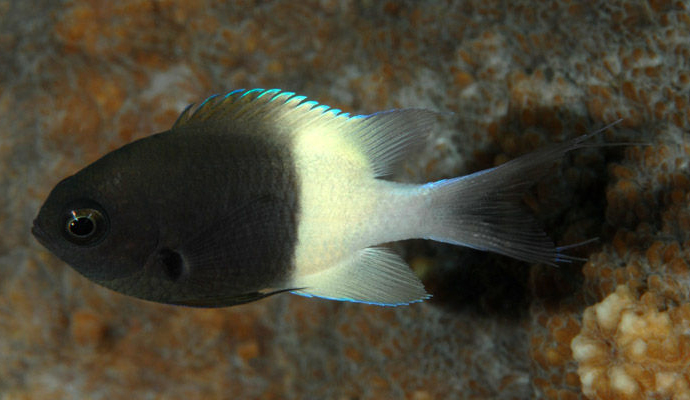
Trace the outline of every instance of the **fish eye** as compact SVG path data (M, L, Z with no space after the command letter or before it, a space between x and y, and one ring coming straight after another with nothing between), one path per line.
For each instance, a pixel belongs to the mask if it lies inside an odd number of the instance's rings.
M108 227L108 222L103 212L95 208L76 208L68 210L65 220L64 229L65 237L74 244L83 245L91 245L95 244L104 237Z

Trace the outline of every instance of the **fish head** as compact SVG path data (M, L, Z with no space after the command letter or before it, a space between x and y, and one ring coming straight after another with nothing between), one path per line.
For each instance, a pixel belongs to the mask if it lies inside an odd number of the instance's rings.
M33 223L32 234L41 244L84 276L101 285L129 294L135 294L142 289L136 287L146 283L137 281L158 245L159 229L156 221L148 210L145 199L140 196L141 185L129 168L122 164L124 160L116 160L110 159L101 160L64 179L55 186L40 209Z
M288 250L273 244L283 242L282 238L270 239L283 231L276 229L275 213L283 201L271 196L246 194L256 185L240 184L229 173L218 174L209 163L199 163L199 154L209 154L216 143L207 141L179 140L174 136L153 136L129 144L112 152L57 184L46 199L33 223L32 233L41 244L81 274L95 283L123 294L154 302L202 307L221 307L253 301L284 289L280 284L285 276L286 264L290 262ZM193 183L184 185L190 175L196 177ZM256 244L270 242L268 249ZM278 213L289 218L288 213Z

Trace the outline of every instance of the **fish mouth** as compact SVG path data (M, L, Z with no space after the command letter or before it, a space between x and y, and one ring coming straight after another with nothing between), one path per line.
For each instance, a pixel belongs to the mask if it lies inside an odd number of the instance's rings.
M37 220L34 220L33 223L31 230L32 235L34 236L39 243L46 247L49 247L47 246L48 240L48 235L39 224Z

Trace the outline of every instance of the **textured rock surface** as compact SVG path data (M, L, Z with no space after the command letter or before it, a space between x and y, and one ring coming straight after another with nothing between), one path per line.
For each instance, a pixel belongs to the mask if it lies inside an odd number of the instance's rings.
M686 303L679 307L672 307L667 311L659 311L659 299L648 291L638 302L626 285L619 285L614 293L596 305L587 309L584 314L582 332L572 342L573 357L579 362L578 372L581 378L583 392L589 397L617 399L623 398L638 399L655 398L690 399L690 304Z
M690 134L690 10L687 2L678 0L568 2L498 1L404 2L352 1L86 1L0 1L0 221L5 233L0 236L0 398L307 398L408 399L457 398L583 398L581 379L570 345L574 337L606 338L586 314L624 283L637 317L657 321L663 314L668 336L686 344L690 240ZM403 178L419 181L451 176L493 166L546 143L570 137L622 117L620 127L601 136L608 141L645 141L649 147L587 149L576 153L526 197L527 204L540 216L547 231L562 245L599 235L600 243L572 251L589 261L557 268L527 265L504 258L438 244L411 242L400 246L435 296L431 302L393 309L280 296L229 310L200 310L162 306L127 298L93 285L46 252L29 234L30 223L44 197L58 180L124 143L169 127L183 107L208 95L243 87L278 87L307 95L337 108L364 113L394 107L423 107L457 113L442 124L420 160L411 161ZM586 393L606 398L606 388ZM662 372L673 374L674 363L666 363ZM629 387L650 388L649 379Z

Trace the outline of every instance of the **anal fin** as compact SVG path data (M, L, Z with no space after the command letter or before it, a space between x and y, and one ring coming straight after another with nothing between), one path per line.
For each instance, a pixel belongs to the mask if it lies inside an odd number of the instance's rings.
M385 248L367 248L359 251L350 258L332 267L316 273L301 277L297 277L291 285L302 288L291 293L309 297L319 297L328 299L366 303L379 305L392 306L402 305L425 300L430 297L426 292L421 281L398 255Z

